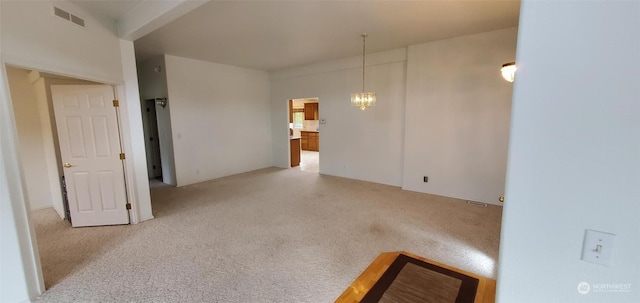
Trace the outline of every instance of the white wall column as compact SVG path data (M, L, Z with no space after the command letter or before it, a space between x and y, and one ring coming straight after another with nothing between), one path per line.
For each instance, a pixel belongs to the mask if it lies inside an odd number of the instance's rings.
M21 171L19 167L18 148L15 123L4 63L1 59L3 54L0 47L0 233L0 290L0 302L23 302L35 298L44 291L44 284L40 269L38 252L34 234L27 214L28 204L25 200Z
M126 181L128 190L130 194L129 200L132 205L132 223L137 223L153 218L149 186L149 181L147 177L147 167L144 135L141 116L140 98L133 41L120 40L120 49L122 61L123 76L125 84L118 87L118 98L122 100L120 108L120 116L123 138L123 146L126 156L125 164L126 170Z
M517 56L518 69L515 81L505 201L501 236L497 294L497 302L640 302L640 19L640 1L547 1L523 0L521 9ZM609 266L581 261L581 254L586 228L615 234L615 243L611 246L612 258ZM580 293L577 286L584 281L591 291Z

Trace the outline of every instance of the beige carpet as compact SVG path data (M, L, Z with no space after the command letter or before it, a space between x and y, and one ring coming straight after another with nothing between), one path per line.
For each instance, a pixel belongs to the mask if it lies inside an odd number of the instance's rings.
M407 251L475 273L495 278L501 216L501 208L494 206L485 207L469 205L465 201L405 191L395 187L321 175L296 169L270 168L179 188L158 187L152 188L152 202L156 219L137 225L70 229L51 209L34 212L32 218L35 225L46 283L51 288L40 298L40 302L333 302L379 253L386 251Z

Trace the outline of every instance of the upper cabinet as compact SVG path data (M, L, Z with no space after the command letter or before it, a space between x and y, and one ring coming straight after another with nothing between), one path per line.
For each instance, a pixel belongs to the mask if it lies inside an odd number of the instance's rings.
M293 100L289 100L288 106L289 110L289 123L293 123Z
M319 120L319 110L318 103L306 103L305 102L304 107L305 120Z

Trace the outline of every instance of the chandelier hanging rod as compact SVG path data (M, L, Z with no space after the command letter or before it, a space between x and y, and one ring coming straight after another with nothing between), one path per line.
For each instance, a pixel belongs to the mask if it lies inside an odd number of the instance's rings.
M366 49L366 38L368 35L367 33L363 33L361 36L363 37L363 61L362 80L363 78L362 85L362 92L365 92L365 67Z

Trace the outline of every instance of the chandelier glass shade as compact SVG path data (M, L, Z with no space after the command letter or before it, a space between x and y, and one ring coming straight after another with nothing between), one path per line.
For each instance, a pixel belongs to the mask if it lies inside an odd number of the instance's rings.
M356 107L358 107L362 110L365 110L367 107L374 106L376 102L376 94L372 92L365 92L365 85L364 87L365 79L365 69L366 57L365 53L366 47L366 41L367 33L362 33L363 41L363 53L362 76L362 92L356 93L351 94L351 104Z
M365 110L367 107L375 105L376 101L376 94L371 92L363 92L361 93L355 93L351 95L351 104L354 106L358 107L362 110Z

